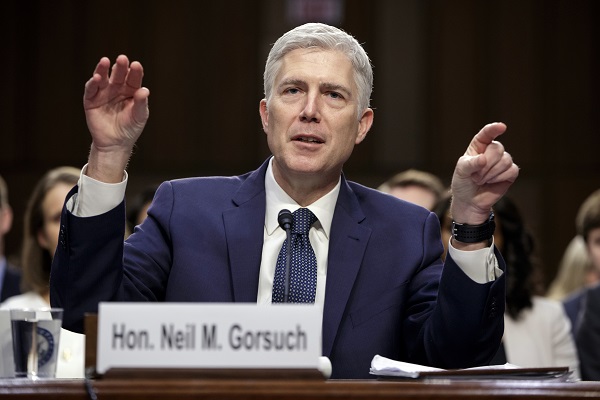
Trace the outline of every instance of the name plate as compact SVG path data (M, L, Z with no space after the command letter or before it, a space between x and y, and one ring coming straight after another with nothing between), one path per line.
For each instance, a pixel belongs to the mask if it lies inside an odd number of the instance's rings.
M224 368L302 368L317 369L321 352L321 310L313 305L286 304L264 305L233 303L122 303L110 302L99 304L98 324L97 372L103 374L110 368L197 368L201 369Z

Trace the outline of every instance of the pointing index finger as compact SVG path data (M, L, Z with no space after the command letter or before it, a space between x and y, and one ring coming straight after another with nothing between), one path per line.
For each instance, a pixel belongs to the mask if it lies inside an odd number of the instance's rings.
M466 155L474 156L475 155L484 153L486 148L490 144L499 136L505 132L507 128L505 124L500 122L488 124L481 129L474 137L471 142L467 150Z

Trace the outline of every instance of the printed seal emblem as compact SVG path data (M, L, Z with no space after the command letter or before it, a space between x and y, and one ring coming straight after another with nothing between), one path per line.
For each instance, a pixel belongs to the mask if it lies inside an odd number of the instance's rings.
M41 367L47 364L51 360L55 350L55 344L54 337L51 332L44 328L37 326L38 342L38 366Z

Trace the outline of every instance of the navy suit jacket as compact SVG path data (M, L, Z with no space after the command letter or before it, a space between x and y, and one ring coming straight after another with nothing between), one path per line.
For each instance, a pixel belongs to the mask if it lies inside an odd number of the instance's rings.
M580 315L585 297L586 292L585 288L581 290L576 292L563 300L563 305L566 313L571 323L571 330L574 334L576 330L580 321Z
M331 228L322 332L322 353L331 359L334 378L368 378L371 359L377 354L395 359L447 368L459 368L487 364L498 348L503 332L505 275L490 284L476 284L450 259L443 265L440 259L443 249L438 218L425 209L346 180L342 177L341 188L335 209ZM267 166L267 161L257 170L241 176L180 179L163 183L157 192L147 218L123 244L125 209L124 203L103 215L80 219L63 209L59 243L52 267L51 280L51 303L65 309L63 327L77 331L83 328L82 320L84 312L95 312L99 301L250 302L256 302L262 251L266 202L264 179ZM496 252L503 269L504 263Z

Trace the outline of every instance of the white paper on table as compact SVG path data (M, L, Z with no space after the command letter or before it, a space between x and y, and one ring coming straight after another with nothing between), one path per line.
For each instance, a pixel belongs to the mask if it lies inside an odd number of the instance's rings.
M567 367L525 368L512 364L508 363L501 365L482 366L464 369L448 370L421 365L398 361L376 355L371 362L370 374L385 377L416 378L426 377L431 378L439 377L461 379L503 378L508 379L549 379L565 381L569 379L571 374Z

